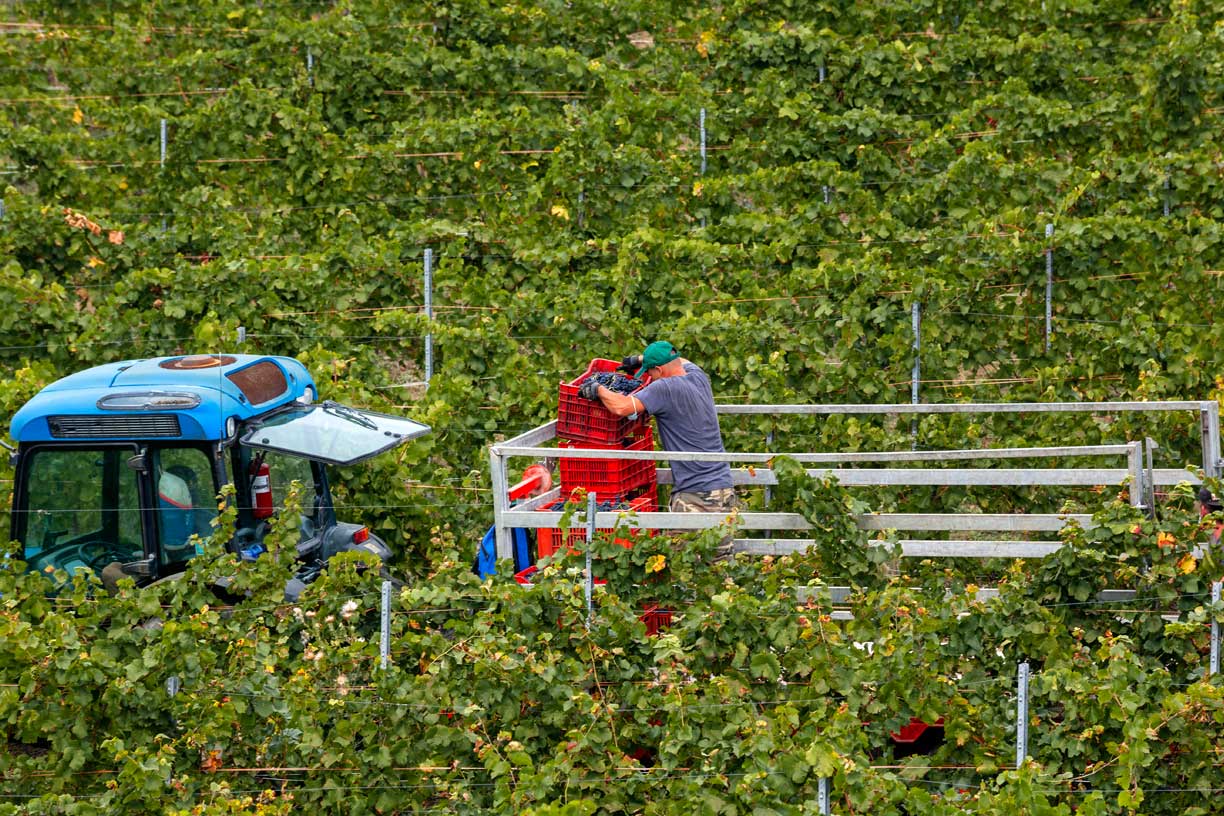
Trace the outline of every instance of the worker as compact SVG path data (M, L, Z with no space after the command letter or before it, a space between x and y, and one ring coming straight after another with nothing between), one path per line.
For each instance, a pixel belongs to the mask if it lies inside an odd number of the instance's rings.
M160 531L164 557L170 561L186 559L203 551L193 537L206 538L211 535L212 520L216 514L208 495L202 492L196 470L187 464L173 464L160 471L157 484Z
M196 477L194 471L184 465L173 465L158 472L156 485L158 500L158 519L162 548L163 562L168 562L185 560L198 551L189 540L192 534L196 532L197 499L194 495ZM103 567L100 577L106 592L117 595L119 581L127 575L123 570L123 561L112 561ZM137 560L142 553L133 552L130 560Z
M669 341L656 341L647 346L639 359L636 355L626 358L621 367L639 379L648 374L652 382L631 395L619 394L589 379L580 384L579 395L600 402L612 413L621 417L633 417L644 411L655 417L662 448L671 451L725 453L709 378L701 368L682 357ZM674 512L732 513L738 506L728 462L708 461L672 461L673 484L669 509ZM726 560L732 553L732 541L729 536L720 544L715 560Z

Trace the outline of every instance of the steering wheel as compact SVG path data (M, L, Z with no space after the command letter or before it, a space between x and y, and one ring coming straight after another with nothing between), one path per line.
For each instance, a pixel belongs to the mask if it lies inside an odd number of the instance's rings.
M100 539L64 545L40 553L33 561L40 569L50 565L62 568L69 562L77 561L86 565L97 574L109 563L130 561L139 558L143 552Z

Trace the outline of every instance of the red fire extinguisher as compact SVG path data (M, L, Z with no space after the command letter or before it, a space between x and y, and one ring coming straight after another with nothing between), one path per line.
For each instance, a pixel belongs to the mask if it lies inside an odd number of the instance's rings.
M254 517L261 519L268 518L274 515L274 505L270 479L270 468L261 456L251 462L249 471L252 478L251 487L251 504Z

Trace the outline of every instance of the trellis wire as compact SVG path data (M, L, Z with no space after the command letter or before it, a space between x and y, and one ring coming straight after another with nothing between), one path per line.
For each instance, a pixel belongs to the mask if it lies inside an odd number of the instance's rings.
M632 714L648 712L703 711L738 708L750 708L819 705L820 699L808 696L771 699L764 700L747 698L715 703L693 703L669 699L657 705L624 705L608 704L608 712ZM425 703L413 703L376 697L372 699L355 699L347 697L341 699L337 698L334 705L390 708L419 711L436 711L438 707L447 705L444 701ZM251 699L274 700L286 699L277 691L255 692L222 686L208 685L199 685L192 688L192 694L207 695L238 696ZM957 685L958 689L999 683L1006 678L992 678L991 680ZM379 691L375 685L346 687L347 692ZM656 687L662 684L654 680L639 680L632 683L637 686ZM1185 689L1197 684L1172 684L1169 689ZM316 687L317 691L339 690L340 686ZM18 684L5 684L0 687L18 688ZM409 651L398 651L391 654L416 654ZM1029 681L1034 676L1030 672Z
M1142 613L1159 614L1169 610L1159 606L1123 606L1127 601L1109 597L1100 597L1093 600L1038 604L1041 609L1095 608L1091 610L1116 615ZM260 614L302 607L301 601L284 601L260 604L245 601L239 605L223 604L213 607L230 615L245 614ZM470 611L476 607L463 609L451 606L404 609L399 613L407 616L455 613L461 611ZM56 597L48 600L60 608L78 609L99 604L98 598L85 598L79 599ZM364 602L381 593L381 588L377 593L373 590L362 592L329 596L334 601L349 601ZM487 597L480 592L459 596L457 600L486 603ZM958 683L960 688L1002 682L998 677L984 680ZM1211 592L1181 593L1180 598L1190 600L1211 598ZM1158 601L1155 596L1130 598L1128 603L1137 604ZM757 613L754 617L764 620L775 620L782 616ZM694 606L696 600L676 601L677 606ZM402 507L406 505L359 506L377 509ZM159 606L166 610L175 609L172 604L163 603ZM16 687L0 683L0 688ZM801 610L796 610L795 614L807 614Z

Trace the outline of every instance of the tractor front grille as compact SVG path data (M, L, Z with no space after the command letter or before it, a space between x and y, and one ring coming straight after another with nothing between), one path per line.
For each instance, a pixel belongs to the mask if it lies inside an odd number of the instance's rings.
M136 415L76 416L70 415L48 416L47 421L52 437L65 439L80 438L149 438L182 436L178 416L171 414L143 414Z

